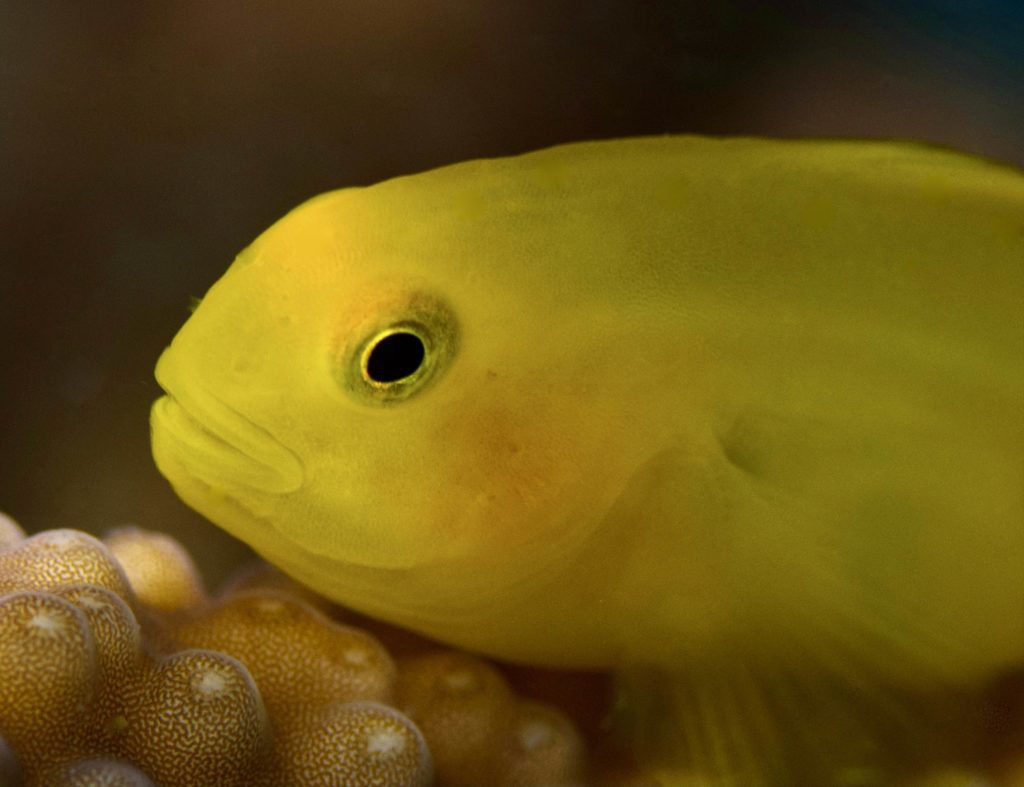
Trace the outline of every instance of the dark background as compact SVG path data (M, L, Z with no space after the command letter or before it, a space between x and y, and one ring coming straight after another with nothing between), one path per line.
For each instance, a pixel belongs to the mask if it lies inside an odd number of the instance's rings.
M72 526L96 532L127 522L170 531L189 546L211 578L243 554L242 547L183 507L154 469L148 447L148 407L159 391L151 376L155 359L188 315L189 298L203 293L248 241L295 204L319 191L377 180L471 157L511 154L568 140L663 132L918 138L1024 165L1024 3L953 0L833 2L482 0L290 0L286 2L0 0L0 506L30 530Z

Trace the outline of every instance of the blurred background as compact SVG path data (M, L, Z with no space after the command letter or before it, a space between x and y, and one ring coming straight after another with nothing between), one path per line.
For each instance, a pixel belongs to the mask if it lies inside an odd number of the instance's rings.
M31 531L71 526L99 533L127 522L171 532L191 549L211 580L244 556L244 548L180 504L150 461L147 408L159 392L151 374L156 358L187 316L191 296L200 296L260 231L304 198L328 189L374 181L473 157L507 155L570 140L672 132L921 139L1024 165L1024 4L1018 0L787 2L736 0L308 0L232 2L127 0L0 2L0 507Z

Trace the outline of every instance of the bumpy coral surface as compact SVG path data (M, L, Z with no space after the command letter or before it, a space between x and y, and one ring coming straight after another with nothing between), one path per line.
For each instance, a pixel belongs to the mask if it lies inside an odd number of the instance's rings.
M111 532L103 541L74 530L47 531L27 538L12 520L0 517L0 785L216 786L347 785L578 784L589 777L584 738L568 715L557 707L520 697L494 665L376 623L379 636L341 620L353 618L263 565L237 576L220 597L210 599L188 553L169 536L131 528Z
M650 785L631 766L603 729L610 694L605 676L501 666L337 608L262 563L237 575L217 598L209 597L188 553L170 536L131 528L111 532L103 541L73 529L47 531L27 538L14 521L0 514L0 787L78 787L358 785ZM985 738L977 767L940 764L901 787L976 787L1024 784L1024 671L1001 678L981 721ZM711 785L701 774L693 774L692 787Z

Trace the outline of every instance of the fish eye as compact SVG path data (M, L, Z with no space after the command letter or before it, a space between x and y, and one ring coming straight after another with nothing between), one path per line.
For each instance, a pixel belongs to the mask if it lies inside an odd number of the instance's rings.
M420 393L440 377L451 363L458 341L457 323L451 310L443 300L431 294L419 292L405 294L376 305L369 311L372 316L346 330L337 354L336 378L345 392L357 402L374 405L393 405L407 400Z
M364 378L368 383L384 385L397 382L411 377L423 366L426 350L423 340L412 330L402 329L387 331L373 341L364 353L362 368Z

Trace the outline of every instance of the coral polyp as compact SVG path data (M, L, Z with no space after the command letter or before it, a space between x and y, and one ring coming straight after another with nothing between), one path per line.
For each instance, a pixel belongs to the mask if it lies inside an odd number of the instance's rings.
M87 620L73 603L53 594L38 592L18 592L0 598L0 718L0 731L26 770L42 769L59 763L74 753L74 737L86 722L85 713L98 688L95 645Z
M0 553L0 593L20 591L49 591L77 583L87 583L107 588L134 605L134 594L123 569L110 552L99 540L83 532L68 529L44 531L21 541L16 541Z
M207 599L204 586L191 557L181 544L166 534L146 531L133 527L125 527L110 531L104 539L104 543L125 571L138 599L146 606L158 612L188 611L200 605Z
M423 736L419 730L407 717L390 707L373 702L349 702L325 708L316 723L294 726L284 737L278 750L278 760L283 781L262 781L266 787L282 783L326 787L330 785L413 785L425 787L432 783L431 757Z
M334 622L301 601L279 591L263 591L241 591L225 599L203 615L179 624L174 630L174 640L182 646L212 649L232 655L244 663L258 684L268 709L276 719L316 713L325 707L345 702L362 701L391 702L396 669L390 656L380 643L366 633Z

